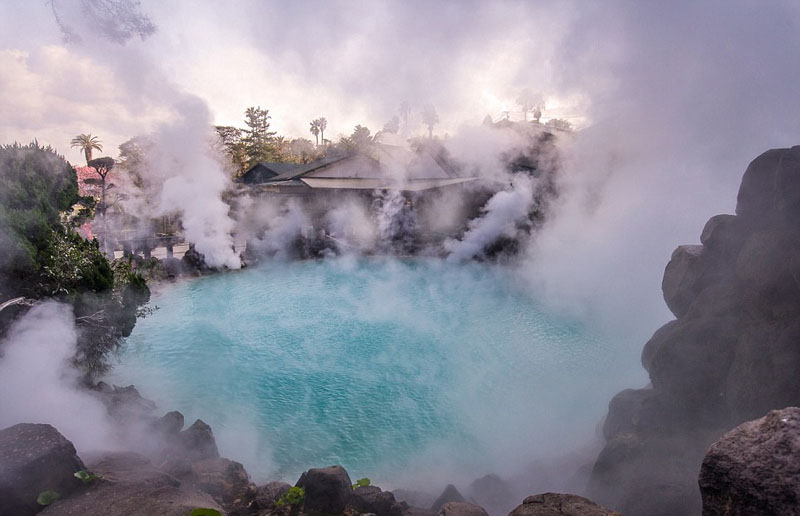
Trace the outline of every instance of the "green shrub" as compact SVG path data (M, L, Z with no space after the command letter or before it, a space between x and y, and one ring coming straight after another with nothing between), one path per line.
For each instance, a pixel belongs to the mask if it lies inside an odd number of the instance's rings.
M279 499L275 503L276 507L282 507L285 505L296 507L302 505L305 495L305 491L303 487L294 486L289 489L290 490Z

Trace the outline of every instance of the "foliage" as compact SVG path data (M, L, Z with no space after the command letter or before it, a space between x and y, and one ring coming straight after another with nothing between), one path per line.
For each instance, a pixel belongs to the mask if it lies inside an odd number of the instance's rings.
M102 145L98 137L90 134L79 134L70 141L71 147L81 149L84 153L87 164L92 160L93 150L97 150L102 151Z
M68 210L81 199L78 193L76 171L49 147L41 147L35 142L29 145L23 146L17 144L0 147L0 280L13 290L18 289L22 295L32 295L42 267L42 260L51 246L54 230L62 230L61 213Z
M51 504L59 499L60 499L61 495L57 492L50 490L40 492L36 500L39 505L46 506Z
M400 127L400 118L395 115L392 119L385 124L381 132L387 133L398 134Z
M568 131L571 131L573 128L572 124L568 120L562 119L551 119L544 125L547 127L551 127L557 129Z
M96 480L100 480L103 478L102 475L97 475L92 473L85 470L79 470L72 475L77 478L85 484L91 483Z
M25 146L15 145L0 147L0 282L3 286L0 299L22 296L35 299L54 297L73 306L76 321L80 329L76 362L89 374L99 373L106 369L106 355L117 346L120 338L128 335L134 326L138 308L148 300L150 294L144 279L124 265L110 263L100 251L97 241L88 241L64 226L62 214L70 209L79 200L75 170L50 148L44 148L35 143Z
M343 149L349 152L363 152L369 149L376 141L375 136L371 136L370 131L367 127L357 125L354 129L353 133L348 137L341 138L339 144Z
M135 35L139 36L142 40L155 33L156 27L148 17L140 11L140 2L136 0L80 0L80 10L85 23L93 28L93 30L112 41L123 44ZM80 37L74 29L63 20L59 9L60 1L50 0L50 4L56 21L63 34L66 41L80 41Z
M275 141L275 132L269 130L270 126L270 119L269 110L259 107L249 107L245 112L245 124L247 128L242 130L242 136L241 141L243 145L247 160L245 164L245 170L260 162L274 162L279 158L279 154L276 148Z
M359 487L366 487L371 485L371 483L370 479L365 477L358 480L352 485L353 489L355 489Z
M290 490L279 499L275 503L276 507L282 507L286 505L292 506L296 507L302 505L305 497L305 491L303 487L294 486L289 489Z
M144 186L143 172L146 165L146 157L147 153L153 146L153 142L146 137L140 136L136 136L126 141L119 145L119 162L117 166L132 178L132 182L136 187L141 188Z
M214 509L206 508L197 508L192 510L189 516L221 516L220 512Z
M432 134L433 126L439 123L439 118L437 112L432 104L427 104L423 109L421 115L423 123L428 127L429 133L429 139L432 139Z

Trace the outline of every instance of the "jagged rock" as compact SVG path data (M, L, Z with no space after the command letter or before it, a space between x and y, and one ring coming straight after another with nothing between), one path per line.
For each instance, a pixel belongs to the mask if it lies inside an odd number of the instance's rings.
M448 484L440 495L433 503L430 510L438 511L445 503L452 502L463 502L467 501L464 498L454 485Z
M312 468L302 474L296 485L305 489L305 498L303 506L303 511L308 514L339 514L343 512L352 495L352 483L346 471L339 465L325 468Z
M191 474L184 478L198 489L212 496L216 502L228 510L249 505L256 495L256 486L252 484L249 477L242 464L225 458L212 458L191 463Z
M207 459L212 459L220 457L213 433L210 426L198 418L189 428L179 433L178 438L180 453L188 460L192 462Z
M621 516L621 514L607 509L586 498L571 494L546 493L530 496L524 499L522 504L516 507L508 516Z
M382 491L378 486L362 486L353 490L352 497L350 504L361 513L372 513L378 516L400 516L407 506L405 503L398 503L392 493L388 491Z
M705 272L705 261L703 255L703 246L691 245L679 246L674 252L665 269L662 282L662 290L665 301L670 310L679 318L687 313L692 303L703 288L703 276Z
M270 482L262 486L258 487L255 496L255 505L258 510L268 510L274 508L275 502L287 493L291 487L291 485L285 482L275 481L277 482Z
M82 482L73 476L75 472L86 469L71 442L64 438L52 425L22 423L0 430L0 516L25 516L38 513L43 507L35 501L42 491L54 491L65 497L82 486Z
M139 515L184 516L196 508L208 508L218 510L222 515L227 513L209 495L181 484L177 479L158 470L144 457L130 453L106 455L94 463L89 464L89 469L94 473L103 476L83 489L54 503L41 512L41 516L122 516Z
M488 474L473 481L469 487L468 494L469 498L481 506L486 508L493 514L501 514L506 513L513 508L513 498L511 485L496 474Z
M710 448L703 462L699 477L699 483L703 501L703 516L758 516L800 514L800 420L800 408L790 407L785 409L771 411L765 417L742 424L726 434Z
M464 502L448 502L443 504L438 513L439 516L488 516L488 513L481 507L475 504Z
M185 422L183 414L178 411L172 411L155 421L153 426L157 432L165 436L172 437L177 436L183 428Z
M110 386L104 382L99 382L95 387L95 391L106 406L110 414L117 419L125 421L136 421L148 418L152 415L156 408L156 404L151 400L142 397L138 390L132 385L122 387L114 385Z

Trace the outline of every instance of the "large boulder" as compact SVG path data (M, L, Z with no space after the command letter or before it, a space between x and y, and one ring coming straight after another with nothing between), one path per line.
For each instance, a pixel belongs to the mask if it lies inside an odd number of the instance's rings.
M449 502L442 505L438 512L438 516L488 516L488 513L481 507L475 504L466 502Z
M251 482L248 474L241 463L224 458L213 458L191 463L191 473L182 479L189 482L197 489L211 495L215 501L228 510L240 507L246 507L252 502L256 495L256 486Z
M662 290L666 304L676 317L681 317L687 313L692 303L702 289L704 283L705 263L703 252L704 247L695 245L679 246L674 252L665 269L662 282Z
M704 516L757 516L788 515L800 513L800 433L800 408L792 407L781 410L770 411L765 417L742 424L726 434L711 446L703 461L699 477Z
M291 485L285 482L273 481L258 487L256 491L255 498L253 506L260 511L270 510L274 508L277 501L290 491Z
M211 427L198 418L188 429L181 431L178 435L178 453L185 459L193 462L202 460L219 458L220 456Z
M773 149L763 153L750 163L742 179L737 199L736 214L754 226L791 224L800 217L800 145L791 148Z
M408 505L404 503L398 503L392 493L388 491L382 491L378 486L361 486L354 489L352 495L350 505L356 509L362 514L370 513L379 516L400 516Z
M350 501L353 492L352 483L346 471L339 465L325 468L312 468L302 474L296 485L303 488L305 492L303 511L307 514L341 514Z
M546 493L530 496L524 499L522 504L516 507L508 516L622 516L618 513L607 509L585 498L571 494Z
M39 494L45 491L55 491L62 497L66 497L82 486L82 482L73 475L78 471L86 469L72 443L65 438L51 425L22 423L0 430L0 516L24 516L37 514L43 507L36 502Z
M95 480L86 488L68 497L54 503L41 512L41 516L122 516L139 515L184 516L197 508L215 509L225 516L226 511L207 494L180 483L177 479L157 469L144 457L130 453L119 453L104 456L89 465L90 470L103 478Z

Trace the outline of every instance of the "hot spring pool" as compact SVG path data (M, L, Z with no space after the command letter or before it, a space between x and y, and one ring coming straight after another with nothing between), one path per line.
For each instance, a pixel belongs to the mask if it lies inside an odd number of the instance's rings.
M340 259L273 264L177 283L155 294L151 303L159 309L136 325L109 380L117 384L134 384L164 410L182 410L189 424L199 416L213 427L223 454L244 463L254 477L294 481L303 469L340 463L356 478L393 479L436 473L465 478L522 467L539 456L567 451L571 445L591 438L612 394L630 382L630 371L639 370L638 359L622 352L623 345L576 321L547 312L507 269L474 264L455 265L434 261L360 260Z

